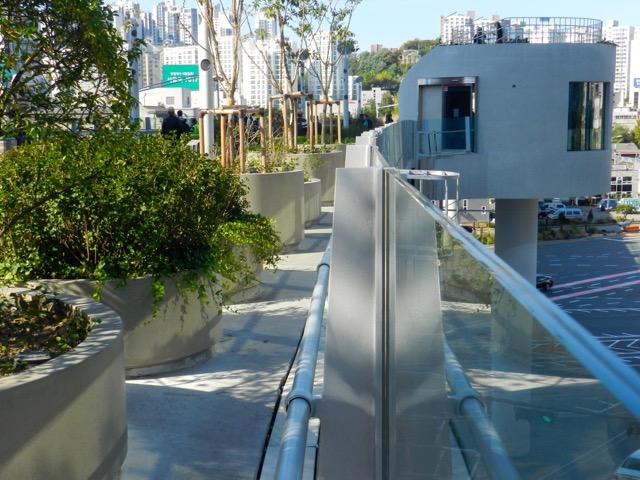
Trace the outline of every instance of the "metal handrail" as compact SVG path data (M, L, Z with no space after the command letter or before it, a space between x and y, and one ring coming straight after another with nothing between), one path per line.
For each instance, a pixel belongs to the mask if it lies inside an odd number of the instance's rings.
M275 479L280 480L302 479L308 429L308 423L313 410L313 389L325 302L327 296L331 253L331 242L326 250L320 263L317 268L317 278L311 299L310 307L302 338L292 389L287 398L285 403L287 414L278 456Z
M475 390L471 387L461 366L446 340L444 340L445 370L447 381L452 391L451 397L455 402L456 414L466 419L470 430L481 457L487 468L487 472L492 479L499 480L505 479L516 480L519 476L511 461L499 435L488 418L483 404Z

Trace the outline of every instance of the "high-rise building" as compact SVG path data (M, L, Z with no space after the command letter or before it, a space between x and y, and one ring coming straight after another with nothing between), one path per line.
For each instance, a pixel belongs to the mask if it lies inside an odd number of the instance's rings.
M162 47L151 44L147 44L143 49L140 59L139 65L140 71L140 87L144 88L161 85L162 80L162 74L163 56Z
M636 27L636 37L630 44L630 61L629 90L628 103L630 107L636 110L640 110L640 32L640 27Z
M308 79L308 93L313 94L315 98L321 98L325 96L321 85L328 86L328 95L330 100L342 100L341 87L345 73L342 64L340 55L328 32L318 32L309 43L309 58L306 63L306 68ZM327 64L330 68L324 68Z
M633 26L621 26L617 20L610 20L605 23L603 34L604 39L612 42L616 44L616 62L614 90L614 101L617 106L623 106L630 101L629 94L630 79L631 51L631 43L634 39L635 29Z
M255 30L264 33L264 38L275 38L278 34L278 29L276 20L268 18L263 12L259 12L256 16L255 21Z
M282 74L280 64L280 50L277 42L273 39L269 38L264 40L246 40L243 44L242 67L242 95L247 104L265 107L267 106L269 97L277 93L277 91L272 81L272 77L282 84Z
M194 65L199 63L198 54L198 47L194 45L188 45L186 46L167 46L162 49L163 65Z
M469 11L465 14L460 14L456 12L445 16L440 16L440 38L442 44L447 44L456 43L456 37L461 35L466 38L467 36L472 37L474 29L475 13L474 11Z

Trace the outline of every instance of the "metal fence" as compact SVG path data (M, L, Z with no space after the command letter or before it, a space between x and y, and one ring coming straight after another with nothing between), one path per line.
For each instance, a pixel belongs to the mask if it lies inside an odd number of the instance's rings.
M476 21L467 25L454 28L450 45L510 43L554 44L567 43L590 44L602 42L602 21L588 18L558 17L508 17L495 21Z

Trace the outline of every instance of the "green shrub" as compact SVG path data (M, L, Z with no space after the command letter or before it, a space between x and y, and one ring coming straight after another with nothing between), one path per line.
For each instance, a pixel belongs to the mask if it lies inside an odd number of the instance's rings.
M101 282L111 278L125 279L149 275L159 278L189 272L203 274L213 281L217 272L230 278L244 273L249 268L240 257L231 262L232 242L249 232L245 242L259 260L273 263L278 245L276 234L266 219L248 214L244 188L238 176L218 163L201 157L181 142L156 136L137 137L133 132L103 132L81 139L63 136L40 143L24 145L0 158L0 279L11 283L40 278L86 278ZM153 293L157 298L162 296L163 288L157 284Z

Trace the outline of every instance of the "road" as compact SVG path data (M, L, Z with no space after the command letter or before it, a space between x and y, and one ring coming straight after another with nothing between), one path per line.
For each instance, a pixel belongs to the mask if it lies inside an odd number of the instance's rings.
M538 272L553 275L555 285L546 295L555 302L632 367L640 370L640 235L611 235L611 236L569 241L541 242L538 248Z

